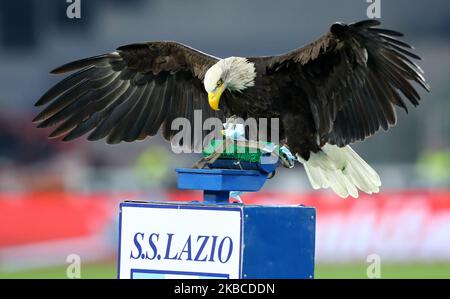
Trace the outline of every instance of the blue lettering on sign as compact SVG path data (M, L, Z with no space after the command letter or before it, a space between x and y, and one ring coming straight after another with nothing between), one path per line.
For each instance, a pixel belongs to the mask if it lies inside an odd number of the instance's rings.
M152 260L156 257L157 257L157 248L155 243L153 239L153 237L156 237L156 241L158 241L159 237L159 234L155 233L151 233L149 239L149 243L150 247L153 252L153 255L150 257L147 256L147 259Z
M210 258L209 261L214 262L214 255L216 246L217 236L212 236L213 242L212 240L212 245L210 254Z
M186 252L187 256L186 260L192 260L191 255L192 257L191 253L192 249L191 248L191 236L190 234L179 256L178 260L182 260L182 256L184 252L185 254Z
M142 251L142 247L140 243L139 242L138 237L141 236L141 240L143 240L144 236L144 233L141 233L139 232L134 235L133 241L138 251L137 255L133 255L133 251L131 251L130 256L130 258L135 259L139 259L141 257Z
M198 261L202 262L206 261L207 257L207 255L205 255L204 259L200 259L201 254L202 254L205 247L209 239L209 236L198 236L197 241L198 243L202 238L203 240L197 253L195 256L194 261Z
M213 235L212 236L204 235L190 235L180 240L174 233L165 233L167 234L153 233L148 234L141 232L136 232L133 237L133 247L130 252L130 259L139 259L152 260L157 259L202 262L215 262L216 258L220 263L227 263L231 258L233 251L233 240L228 236L221 237ZM184 244L178 248L172 244Z
M220 243L219 248L219 252L218 257L220 262L222 263L226 263L230 259L233 247L233 245L232 241L230 237L224 237ZM229 243L228 254L225 260L222 259L223 247L225 240L229 240Z
M170 251L172 242L172 238L174 234L172 234L168 233L167 236L168 234L168 239L166 249L166 254L164 258L165 259L170 259L174 260L177 259L177 254L173 257L171 259L169 255Z

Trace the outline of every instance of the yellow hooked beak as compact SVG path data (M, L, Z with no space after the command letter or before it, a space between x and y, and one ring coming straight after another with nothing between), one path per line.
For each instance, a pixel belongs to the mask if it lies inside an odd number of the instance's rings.
M208 93L208 98L210 107L214 110L219 110L219 106L220 98L223 92L224 88L224 86L222 85L218 87L217 87L215 91L211 92Z

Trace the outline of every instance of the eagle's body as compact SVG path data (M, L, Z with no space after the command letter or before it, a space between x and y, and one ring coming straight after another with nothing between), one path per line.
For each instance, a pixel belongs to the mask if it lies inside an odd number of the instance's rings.
M225 104L230 110L228 114L236 115L244 119L251 118L279 118L279 138L286 142L289 136L291 136L289 146L296 153L308 159L310 151L317 152L321 148L314 138L316 131L308 101L308 97L301 86L288 77L280 77L279 73L273 73L270 71L272 66L270 58L248 57L248 62L254 64L256 76L254 86L249 87L241 92L234 93L231 91L225 95L224 100Z
M97 140L106 137L108 143L139 140L155 135L161 127L163 137L169 140L177 133L169 127L175 118L184 117L193 122L194 110L201 109L204 117L218 117L222 119L234 115L244 118L279 118L281 139L303 164L314 188L331 188L342 197L358 195L357 189L370 193L377 192L381 184L377 173L347 145L365 139L382 128L386 130L397 121L394 106L399 106L407 110L406 101L418 106L420 97L411 83L415 82L428 90L420 68L411 60L420 58L409 51L412 47L397 38L403 34L391 30L376 28L378 21L369 20L348 25L337 23L330 27L330 31L313 43L285 54L276 56L220 59L175 42L149 42L119 47L116 52L76 61L55 69L52 73L76 72L53 87L42 96L36 105L50 104L34 119L42 128L59 124L50 137L64 136L63 140L71 140L89 132L88 140Z

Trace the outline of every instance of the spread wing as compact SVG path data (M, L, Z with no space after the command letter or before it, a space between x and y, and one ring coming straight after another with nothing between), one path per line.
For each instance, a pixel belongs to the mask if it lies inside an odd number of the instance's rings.
M399 106L407 111L406 101L418 106L420 97L413 85L413 81L429 90L419 66L412 61L421 58L410 51L411 46L397 38L403 34L392 30L374 28L381 23L375 20L367 20L348 25L337 23L332 26L329 32L313 43L284 55L272 57L269 68L275 75L280 75L280 79L287 77L306 93L314 121L318 136L322 145L327 142L343 146L372 135L381 127L386 130L397 122L394 106Z
M162 126L163 136L169 140L178 132L171 129L171 122L178 117L185 117L193 124L194 109L201 109L203 118L216 117L223 119L223 115L209 108L207 96L202 81L207 69L215 63L218 59L176 42L167 42L163 41L127 45L118 48L115 52L80 60L62 66L50 72L56 74L76 71L50 89L37 101L36 106L47 105L36 117L33 121L39 123L38 127L57 126L49 136L53 138L63 136L63 141L68 141L90 132L88 140L97 140L106 137L108 143L130 142L155 135Z

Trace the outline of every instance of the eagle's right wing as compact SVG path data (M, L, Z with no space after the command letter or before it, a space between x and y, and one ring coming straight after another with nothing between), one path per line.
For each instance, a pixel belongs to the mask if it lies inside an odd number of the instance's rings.
M194 124L193 117L195 108L201 110L203 118L216 117L223 119L223 110L218 112L210 109L202 81L206 72L218 59L176 42L162 41L127 45L118 48L116 52L97 56L72 62L55 69L51 73L57 74L76 71L47 91L37 102L35 106L48 105L33 121L39 123L38 127L58 126L49 136L54 138L62 135L65 142L90 132L88 140L97 140L106 137L108 143L130 142L155 135L162 126L163 136L169 141L177 132L171 129L171 122L178 117L188 118L193 130Z

